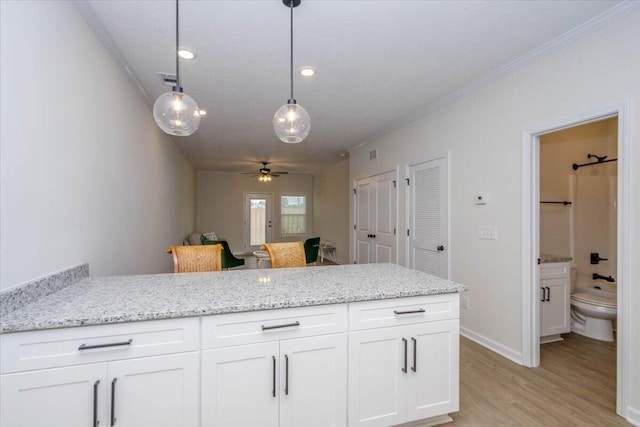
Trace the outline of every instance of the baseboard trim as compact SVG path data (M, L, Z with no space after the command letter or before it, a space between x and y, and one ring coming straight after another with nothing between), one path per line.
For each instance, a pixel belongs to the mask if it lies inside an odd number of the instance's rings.
M460 327L460 334L465 337L502 356L520 365L524 365L522 353L516 351L492 340L482 335L472 331L464 327Z
M434 417L431 418L423 419L407 423L395 427L430 427L450 423L454 421L450 416L446 415L442 415Z
M629 406L627 408L626 420L635 426L640 426L640 410Z

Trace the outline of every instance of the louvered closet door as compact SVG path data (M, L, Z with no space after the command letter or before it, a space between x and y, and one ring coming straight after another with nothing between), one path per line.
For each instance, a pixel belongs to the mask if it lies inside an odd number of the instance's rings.
M409 239L409 267L444 278L448 278L448 231L448 208L447 158L440 158L410 167L409 172L410 179L408 205L410 234Z

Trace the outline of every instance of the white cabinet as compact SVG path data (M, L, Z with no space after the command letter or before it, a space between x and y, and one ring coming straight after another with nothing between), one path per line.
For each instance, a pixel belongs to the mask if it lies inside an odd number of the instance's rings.
M181 329L183 340L174 339L168 347L196 350L189 338L197 335L197 319L151 322L130 326L130 334L122 339L123 325L114 325L33 332L2 336L4 368L17 367L17 372L3 374L0 378L0 425L14 427L31 427L36 425L57 426L136 426L196 427L198 422L199 353L195 351L183 353L127 359L129 355L140 353L150 354L149 347L161 353L168 343L167 336L178 336L173 332ZM33 368L47 368L20 372L19 367L26 364ZM33 347L38 348L38 357L29 357ZM102 360L98 363L83 363L79 362ZM70 366L72 360L76 362L76 366Z
M392 302L380 301L354 304L352 318L362 318L373 324L385 323L391 327L352 331L349 336L349 426L385 427L412 421L440 416L457 411L459 406L458 372L459 368L459 327L458 314L456 297L433 296L435 300L440 299L440 304L432 304L431 298L409 298ZM431 321L442 317L446 320Z
M542 343L551 342L561 340L560 334L566 333L570 332L570 264L566 262L564 263L556 263L540 264L540 335Z
M202 352L202 427L227 427L231 426L284 427L346 427L347 407L347 344L346 323L347 313L345 305L337 305L213 316L203 320L203 343L213 347ZM245 343L248 336L255 344L221 347L230 343Z

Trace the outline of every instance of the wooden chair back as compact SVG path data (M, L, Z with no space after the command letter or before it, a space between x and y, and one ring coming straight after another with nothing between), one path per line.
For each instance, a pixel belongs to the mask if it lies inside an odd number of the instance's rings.
M266 243L262 245L261 249L266 250L270 256L272 268L302 267L306 267L306 260L304 246L302 242L286 242L282 243Z
M223 249L221 244L215 245L204 245L182 246L170 246L166 252L173 255L174 273L193 272L220 271L222 268L221 254Z

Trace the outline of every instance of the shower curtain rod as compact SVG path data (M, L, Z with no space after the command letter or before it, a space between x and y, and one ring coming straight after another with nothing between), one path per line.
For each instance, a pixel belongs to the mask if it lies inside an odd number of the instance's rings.
M587 158L592 159L590 158L595 158L598 160L595 162L586 163L582 164L578 164L574 163L572 167L574 171L582 167L596 165L604 163L613 162L618 160L619 159L614 159L604 160L608 157L606 156L600 156L589 154L588 153Z

